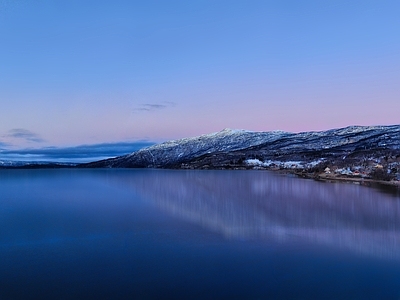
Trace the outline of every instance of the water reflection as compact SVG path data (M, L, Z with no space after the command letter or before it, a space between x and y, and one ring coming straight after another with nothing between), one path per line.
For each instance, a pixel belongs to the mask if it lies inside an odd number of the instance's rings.
M400 197L395 194L382 193L377 189L351 184L318 182L285 176L274 173L258 171L187 171L146 170L138 172L134 172L129 176L118 175L112 179L133 188L155 206L176 216L223 234L228 238L253 239L272 239L282 241L305 241L365 254L392 259L399 259L400 233Z

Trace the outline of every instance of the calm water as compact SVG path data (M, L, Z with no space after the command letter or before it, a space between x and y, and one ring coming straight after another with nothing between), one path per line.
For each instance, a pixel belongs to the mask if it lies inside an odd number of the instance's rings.
M43 298L61 299L92 298L128 298L275 299L400 299L400 195L397 191L365 187L352 184L323 183L259 171L176 171L154 170L2 170L0 176L0 299Z

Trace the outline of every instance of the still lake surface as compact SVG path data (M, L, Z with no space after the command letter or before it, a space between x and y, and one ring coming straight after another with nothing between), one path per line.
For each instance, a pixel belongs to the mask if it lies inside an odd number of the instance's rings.
M127 169L105 170L0 170L0 299L49 298L55 299L100 298L116 299L120 298L253 299L400 299L400 194L397 190L367 187L353 184L316 182L263 171L187 171Z

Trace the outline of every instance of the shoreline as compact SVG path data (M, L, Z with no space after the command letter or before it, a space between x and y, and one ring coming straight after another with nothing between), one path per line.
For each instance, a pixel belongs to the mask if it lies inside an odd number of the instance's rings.
M395 187L400 189L400 181L388 181L378 180L367 178L342 176L322 173L318 174L298 172L299 171L283 170L278 170L283 172L281 173L289 174L293 174L299 177L308 179L312 179L317 181L334 182L344 182L363 185L367 186L373 184L375 184Z

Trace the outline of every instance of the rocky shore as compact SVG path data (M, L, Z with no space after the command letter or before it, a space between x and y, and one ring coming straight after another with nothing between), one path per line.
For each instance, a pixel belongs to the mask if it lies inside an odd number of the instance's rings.
M396 187L400 189L400 180L392 180L388 181L371 179L371 178L356 177L348 176L344 176L332 174L319 173L317 174L312 173L296 172L297 171L291 172L284 172L286 173L293 174L300 177L304 178L313 179L319 181L334 182L338 182L351 183L369 186L373 184L376 184L388 186L392 186Z

